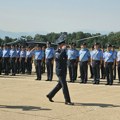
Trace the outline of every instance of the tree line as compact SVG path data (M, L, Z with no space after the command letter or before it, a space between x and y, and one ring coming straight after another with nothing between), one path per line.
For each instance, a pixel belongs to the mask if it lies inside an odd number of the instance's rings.
M99 42L100 44L105 46L106 45L109 43L112 43L110 44L117 46L115 47L119 47L120 43L120 32L115 33L113 32L112 32L107 35L101 36L94 38L93 38L86 40L86 41L88 45L88 47L91 47L94 43L95 42ZM55 33L53 32L45 35L37 34L33 37L31 36L21 36L19 39L22 39L20 40L25 39L27 41L36 40L34 41L41 42L45 42L49 41L53 43L58 39L61 34L62 33ZM72 42L75 42L77 45L78 48L82 42L81 40L85 38L91 37L99 35L102 35L99 33L93 34L89 33L85 33L80 31L80 32L67 33L66 31L66 43L68 44ZM5 36L5 38L4 39L0 38L0 44L3 44L15 41L16 40L18 39L16 38L15 39L8 37L10 36Z

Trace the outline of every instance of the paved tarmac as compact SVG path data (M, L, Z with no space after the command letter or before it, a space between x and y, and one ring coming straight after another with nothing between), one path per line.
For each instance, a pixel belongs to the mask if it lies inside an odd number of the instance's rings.
M59 91L57 95L54 98L54 103L49 102L47 98L46 99L46 95L57 83L57 78L55 74L54 75L54 81L50 82L45 81L46 77L46 72L44 75L43 73L42 81L35 81L36 76L34 72L33 71L32 75L18 75L14 77L12 76L7 76L1 75L0 78L0 120L120 120L120 86L117 82L119 80L115 80L113 86L105 86L106 81L104 80L103 79L100 85L93 85L91 80L88 81L88 84L82 84L78 83L79 79L74 83L68 83L70 94L72 101L76 104L73 106L69 106L64 104L64 100L63 96L62 91ZM69 80L68 76L66 80Z

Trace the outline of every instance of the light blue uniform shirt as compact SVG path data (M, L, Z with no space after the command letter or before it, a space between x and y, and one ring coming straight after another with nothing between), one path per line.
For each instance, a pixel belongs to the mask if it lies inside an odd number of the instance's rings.
M85 48L86 49L81 49L79 52L79 60L82 61L88 61L90 57L90 51L89 50Z
M3 55L3 52L1 48L0 50L0 57L4 56Z
M96 49L92 51L91 54L91 59L94 60L101 60L103 57L103 52L100 50L101 49L97 50Z
M113 61L117 58L116 57L112 50L110 51L106 51L103 56L105 62L115 62Z
M115 49L113 52L115 57L117 58L117 51Z
M17 53L16 49L13 50L12 48L10 51L10 57L12 58L17 57Z
M46 48L45 53L45 55L46 59L50 59L53 58L55 53L54 48Z
M3 49L3 56L1 57L10 57L10 50L8 49Z
M21 50L19 49L15 50L17 51L17 58L21 57L20 56L20 54Z
M118 51L117 56L117 61L120 61L120 51Z
M21 58L25 58L26 56L26 50L22 51L24 50L20 51L20 56Z
M33 55L33 51L26 51L26 56L27 58L31 58Z
M75 49L68 49L67 51L67 55L69 60L72 60L77 58L78 54Z
M36 50L34 51L35 59L36 60L42 60L44 56L44 52L41 50Z

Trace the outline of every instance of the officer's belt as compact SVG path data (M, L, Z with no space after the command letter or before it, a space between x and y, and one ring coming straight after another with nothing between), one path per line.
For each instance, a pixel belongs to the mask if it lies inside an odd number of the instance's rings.
M91 60L94 62L100 62L100 60Z

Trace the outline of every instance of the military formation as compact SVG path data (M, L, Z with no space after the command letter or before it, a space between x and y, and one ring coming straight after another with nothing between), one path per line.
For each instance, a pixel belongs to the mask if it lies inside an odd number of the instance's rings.
M87 42L86 44L85 42L81 44L80 49L77 49L75 43L70 43L72 44L67 45L65 49L67 57L67 66L69 73L69 82L73 83L77 80L77 76L79 79L80 77L80 83L82 83L86 84L88 80L88 66L90 69L90 75L91 73L90 79L93 79L93 84L99 84L101 79L106 79L106 85L112 85L114 80L116 79L116 74L118 74L119 84L120 82L120 50L116 51L114 45L108 44L106 49L98 43L95 43L91 48L91 50L87 48ZM55 58L55 54L56 50L52 47L51 46L51 42L47 42L45 47L44 45L44 47L39 44L38 44L33 48L29 46L25 46L11 45L12 46L4 44L6 45L0 47L0 74L2 74L14 76L17 74L26 74L30 75L32 72L32 66L33 62L35 64L36 72L36 76L37 76L36 80L41 80L42 78L42 74L45 73L45 68L47 72L47 76L46 81L52 81L53 77L53 67ZM78 66L79 68L79 74L80 76L78 77L77 72L78 74ZM65 67L65 66L66 65L62 66Z

